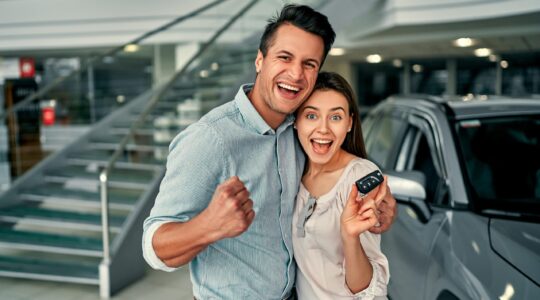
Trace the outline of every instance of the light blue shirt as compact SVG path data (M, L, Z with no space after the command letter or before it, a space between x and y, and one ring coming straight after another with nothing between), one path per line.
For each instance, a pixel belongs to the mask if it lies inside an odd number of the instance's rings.
M236 175L243 181L254 203L255 218L249 229L238 237L224 239L210 245L191 261L190 268L194 296L199 299L280 299L288 297L294 284L296 268L293 258L292 235L292 218L295 198L299 187L305 160L292 128L294 117L290 116L274 131L262 118L245 95L252 86L246 85L241 87L234 100L214 109L178 135L171 143L167 164L167 170L154 206L144 225L145 235L152 224L167 221L185 222L197 215L208 205L217 186L230 177ZM152 238L144 237L145 258L151 264L149 257L156 254L147 247Z

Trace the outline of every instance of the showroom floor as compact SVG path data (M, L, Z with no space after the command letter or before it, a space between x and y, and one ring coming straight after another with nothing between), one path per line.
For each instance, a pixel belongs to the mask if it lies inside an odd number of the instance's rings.
M0 278L0 300L88 300L99 299L99 288L96 286L29 280L6 278ZM185 267L175 272L169 273L149 269L145 277L120 292L110 299L114 300L155 299L166 300L170 299L187 300L193 299L188 267Z

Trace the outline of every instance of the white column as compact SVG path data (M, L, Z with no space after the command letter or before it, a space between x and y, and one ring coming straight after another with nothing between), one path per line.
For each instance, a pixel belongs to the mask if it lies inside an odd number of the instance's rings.
M456 59L448 59L446 62L446 66L448 75L446 87L446 94L451 96L456 95L457 91L457 63Z
M402 90L401 92L405 95L409 95L411 92L411 82L410 69L411 67L409 62L408 61L404 61L403 63L403 67L402 86Z
M155 86L159 84L164 82L169 79L174 75L175 69L176 60L175 49L175 45L167 44L155 44L154 47L153 75L153 85Z
M324 64L323 69L325 71L334 72L339 74L347 80L351 86L356 97L358 97L357 74L356 70L353 65L352 62L343 60L344 61L329 60L328 57Z

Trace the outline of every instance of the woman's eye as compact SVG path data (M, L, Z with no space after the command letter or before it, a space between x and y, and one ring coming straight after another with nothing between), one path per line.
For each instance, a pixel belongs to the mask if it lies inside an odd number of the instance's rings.
M337 121L342 120L342 117L339 115L333 115L332 117L331 115L331 120L333 121Z
M306 117L307 119L312 120L316 119L316 115L311 113L309 114L307 114Z

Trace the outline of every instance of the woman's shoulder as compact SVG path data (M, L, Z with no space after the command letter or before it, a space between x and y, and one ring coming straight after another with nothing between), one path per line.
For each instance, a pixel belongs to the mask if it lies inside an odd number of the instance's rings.
M360 175L360 177L362 177L374 171L379 170L378 166L370 160L354 156L349 162L346 168L347 168L346 172L350 175ZM347 176L345 177L349 177L351 176Z

